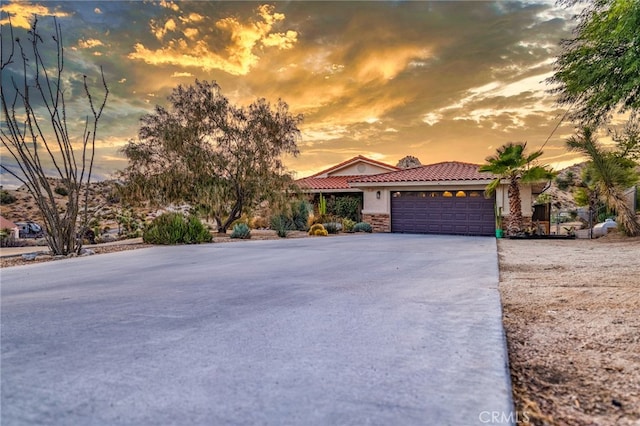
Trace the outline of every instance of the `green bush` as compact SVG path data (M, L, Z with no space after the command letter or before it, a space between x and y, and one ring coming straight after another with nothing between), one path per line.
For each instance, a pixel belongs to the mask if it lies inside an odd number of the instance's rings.
M372 228L370 224L366 222L359 222L354 225L353 230L355 232L365 232L370 233L372 232Z
M302 231L306 231L308 227L309 214L312 210L312 206L308 202L303 200L300 200L293 203L291 207L292 213L291 219L296 230Z
M334 208L334 212L337 216L350 219L350 220L357 221L360 209L360 201L357 197L349 196L344 196L335 198Z
M339 224L335 222L330 222L323 224L323 225L328 234L338 234L340 230L340 224Z
M165 213L153 220L143 233L143 241L147 243L154 244L170 245L179 244L194 244L212 241L212 236L209 231L196 216L185 217L179 213Z
M289 232L289 220L286 215L282 214L278 214L271 218L271 228L275 230L278 236L282 238L286 238Z
M11 204L17 200L16 197L5 190L1 190L0 193L0 204L3 205Z
M353 229L356 223L356 222L350 219L346 218L342 220L343 231L346 232L353 232Z
M251 237L251 232L248 225L244 223L239 223L235 225L234 224L233 230L230 236L230 238L237 239L250 239Z
M63 186L57 186L54 190L55 193L62 196L68 196L68 189Z

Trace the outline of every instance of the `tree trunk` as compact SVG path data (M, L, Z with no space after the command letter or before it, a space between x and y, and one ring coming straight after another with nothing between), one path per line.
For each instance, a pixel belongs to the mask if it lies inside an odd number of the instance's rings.
M507 226L507 231L508 235L516 235L522 232L523 224L523 218L522 213L520 191L518 179L511 179L508 189L509 207L510 209Z

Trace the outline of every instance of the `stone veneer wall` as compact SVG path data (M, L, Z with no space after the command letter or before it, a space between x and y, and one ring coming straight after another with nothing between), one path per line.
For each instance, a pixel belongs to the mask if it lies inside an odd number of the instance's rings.
M382 213L376 214L369 214L365 213L363 216L363 221L367 222L371 225L374 232L391 232L390 219L390 215Z

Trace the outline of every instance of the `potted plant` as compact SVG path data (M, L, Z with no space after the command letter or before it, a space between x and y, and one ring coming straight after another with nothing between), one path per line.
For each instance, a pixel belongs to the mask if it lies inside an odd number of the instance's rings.
M495 205L495 227L496 225L495 234L496 238L503 238L504 234L504 232L502 228L502 219L503 221L502 212L502 207L497 207L499 206Z

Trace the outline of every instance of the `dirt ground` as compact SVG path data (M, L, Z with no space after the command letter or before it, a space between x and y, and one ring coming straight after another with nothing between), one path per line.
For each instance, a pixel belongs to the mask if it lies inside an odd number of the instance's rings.
M521 425L640 425L640 238L629 239L612 234L596 240L499 240L500 284L515 403ZM147 247L142 241L131 244L116 244L92 248L97 254ZM34 263L17 257L0 259L1 267ZM273 231L254 231L253 239L269 239L278 238ZM225 236L216 236L214 242L242 242ZM295 232L288 238L304 238L307 233Z
M521 425L640 425L640 238L624 238L614 233L596 240L499 240L500 284L515 401Z

